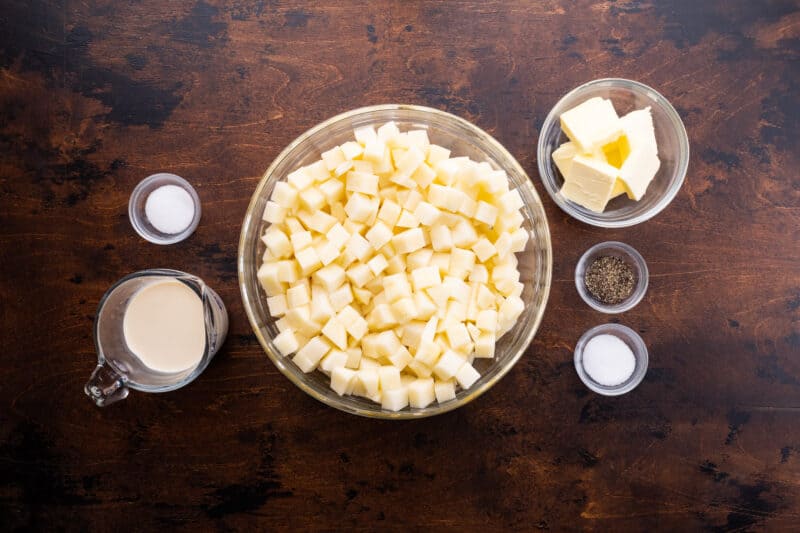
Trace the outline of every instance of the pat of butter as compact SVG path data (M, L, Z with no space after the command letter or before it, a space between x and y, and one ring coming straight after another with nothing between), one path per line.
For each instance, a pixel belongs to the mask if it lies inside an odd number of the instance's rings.
M656 153L649 147L641 147L632 151L619 170L619 177L626 187L626 192L631 199L639 201L643 196L649 184L652 180L660 167L660 161Z
M583 155L578 155L572 161L569 173L561 190L561 194L566 198L595 212L602 212L610 199L616 183L619 170L605 162Z
M561 114L560 119L561 128L576 145L581 153L591 153L601 147L618 139L623 133L622 125L611 101L598 97L589 99L577 106Z
M552 152L552 157L559 171L561 172L562 176L566 176L569 172L573 159L579 153L574 142L566 142L559 146L556 150Z
M650 107L646 107L629 113L620 119L621 125L629 144L629 151L649 150L656 154L658 153L654 127Z

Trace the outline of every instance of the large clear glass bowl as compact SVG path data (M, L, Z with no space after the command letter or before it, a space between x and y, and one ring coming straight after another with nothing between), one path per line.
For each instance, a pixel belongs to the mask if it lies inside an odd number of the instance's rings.
M538 166L541 179L550 196L561 209L573 217L587 224L608 228L628 227L649 220L665 208L673 199L684 182L689 162L689 145L687 133L679 115L667 99L653 89L641 83L624 79L610 78L595 80L580 86L566 94L552 109L546 118L540 133L537 152ZM629 200L624 194L610 201L604 212L597 213L566 199L560 192L564 180L551 157L553 152L561 144L569 140L560 128L560 117L562 113L593 97L599 96L611 100L620 116L634 110L650 106L651 110L661 166L640 201Z
M552 254L550 235L542 203L524 170L509 152L488 134L469 122L448 113L425 107L406 105L381 105L361 108L338 115L314 127L296 139L272 162L255 190L245 216L240 238L238 260L239 282L245 310L257 338L274 365L298 387L316 399L342 411L368 417L391 419L405 419L425 417L447 412L470 402L488 390L506 374L523 354L531 342L543 316L551 284ZM328 377L317 371L305 375L289 358L283 357L274 346L273 339L279 332L268 312L264 293L256 277L264 249L261 237L267 225L262 219L263 210L275 184L293 170L318 160L322 152L353 139L353 129L361 126L382 124L392 119L402 130L425 128L430 140L451 150L453 156L467 156L477 161L488 161L494 168L506 170L513 187L518 188L525 204L521 211L524 217L523 227L530 232L530 239L525 251L518 254L525 309L514 328L498 341L495 359L476 359L475 365L482 377L469 389L459 391L455 399L442 404L434 403L423 409L407 408L398 412L383 410L380 405L356 396L340 396L330 389Z

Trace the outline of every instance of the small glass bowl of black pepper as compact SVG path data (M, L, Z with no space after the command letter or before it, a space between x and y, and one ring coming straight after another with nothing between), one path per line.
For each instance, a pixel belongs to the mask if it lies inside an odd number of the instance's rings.
M615 241L607 241L595 245L585 252L578 262L575 273L575 282L578 293L589 306L598 311L609 314L616 314L630 310L641 301L647 290L649 278L648 268L641 254L629 245Z

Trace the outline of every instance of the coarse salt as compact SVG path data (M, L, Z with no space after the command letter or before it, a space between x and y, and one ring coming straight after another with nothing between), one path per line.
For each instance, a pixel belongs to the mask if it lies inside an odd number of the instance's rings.
M635 370L636 358L629 346L617 336L609 334L602 334L594 337L587 342L583 350L582 360L583 368L592 380L604 386L618 386L628 380Z
M190 226L195 214L195 204L189 193L184 189L176 185L164 185L151 192L146 199L145 212L147 218L154 228L165 234L177 234L182 232Z

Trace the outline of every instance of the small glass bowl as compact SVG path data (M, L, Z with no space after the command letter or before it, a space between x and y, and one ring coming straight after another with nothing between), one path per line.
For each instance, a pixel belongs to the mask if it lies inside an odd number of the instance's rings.
M199 198L195 190L189 182L179 176L169 173L158 173L150 176L141 181L135 188L130 196L128 210L129 218L134 229L142 238L154 244L165 245L181 242L190 236L198 226L201 216L201 206ZM187 191L193 200L194 208L194 216L188 227L183 232L172 234L164 233L155 228L147 218L145 210L146 200L151 193L158 188L166 185L176 185Z
M609 314L621 313L631 309L641 301L647 291L649 279L649 272L645 261L639 252L632 247L624 243L615 241L607 241L595 245L588 249L579 260L575 272L575 282L578 293L589 306L598 311ZM631 267L636 278L634 290L628 298L616 304L605 304L594 298L587 288L584 280L585 272L595 259L603 256L610 256L619 258Z
M591 81L569 92L555 105L546 118L540 133L537 152L539 174L547 191L556 204L569 215L587 224L608 228L628 227L645 221L655 216L673 200L683 183L687 171L689 159L689 145L687 133L680 117L671 104L655 90L641 83L625 79L610 78ZM567 139L560 126L560 114L595 96L610 99L621 117L631 111L650 106L653 120L661 165L656 175L640 201L633 201L622 195L610 201L603 213L596 213L564 198L560 192L563 179L551 157L554 150Z
M597 326L589 330L579 339L574 352L574 364L579 377L588 388L599 394L607 396L616 396L624 394L636 388L643 379L647 371L649 359L646 345L640 336L633 330L626 326L613 323L608 323ZM623 341L632 351L636 361L634 371L628 379L619 385L605 386L593 380L584 369L583 362L583 351L587 343L593 338L602 334L611 334Z

